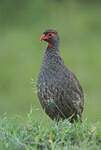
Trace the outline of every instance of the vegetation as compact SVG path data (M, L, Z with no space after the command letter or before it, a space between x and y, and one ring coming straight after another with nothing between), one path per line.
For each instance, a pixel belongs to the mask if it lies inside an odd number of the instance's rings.
M82 123L80 122L72 124L68 122L68 120L61 121L57 123L58 122L53 121L53 122L48 121L44 124L41 120L36 122L33 118L33 113L31 109L31 112L28 114L27 121L24 123L17 117L10 119L9 120L5 114L0 120L0 149L3 150L51 150L82 150L100 150L101 148L101 123L99 122L95 124L90 123L88 120L84 120Z

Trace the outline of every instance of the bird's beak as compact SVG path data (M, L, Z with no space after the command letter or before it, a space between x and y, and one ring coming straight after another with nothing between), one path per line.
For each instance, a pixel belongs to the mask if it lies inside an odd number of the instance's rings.
M43 40L47 40L48 39L46 35L44 33L40 38L41 42Z

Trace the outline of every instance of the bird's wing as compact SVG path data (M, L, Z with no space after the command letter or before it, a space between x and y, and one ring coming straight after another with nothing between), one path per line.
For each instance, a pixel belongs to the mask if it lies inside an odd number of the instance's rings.
M71 98L71 100L75 109L77 110L79 114L82 113L84 104L84 97L83 90L78 80L75 75L71 72L70 71L69 78L69 84L67 90L68 93Z

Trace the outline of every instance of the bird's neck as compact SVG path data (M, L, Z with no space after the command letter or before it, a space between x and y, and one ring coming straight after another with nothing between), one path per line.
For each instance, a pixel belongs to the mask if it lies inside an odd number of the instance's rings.
M56 62L57 58L61 57L60 56L60 54L58 46L59 46L58 42L54 42L52 43L51 41L50 45L48 42L48 45L45 51L44 60L45 63L48 64L52 64Z
M59 52L59 46L58 42L54 42L52 43L48 43L47 50L46 48L46 53L55 53Z
M44 63L50 66L50 64L52 64L57 63L55 62L59 59L57 58L61 58L60 57L59 49L57 48L52 47L52 48L47 47L46 51L45 52L44 59Z
M47 46L45 53L47 55L59 55L60 51L59 53L59 48L55 46L50 47L48 44L48 48Z
M52 41L54 42L49 43L51 42L48 42L48 47L46 48L53 48L57 50L58 50L59 44L58 40L57 42L55 41L56 42Z

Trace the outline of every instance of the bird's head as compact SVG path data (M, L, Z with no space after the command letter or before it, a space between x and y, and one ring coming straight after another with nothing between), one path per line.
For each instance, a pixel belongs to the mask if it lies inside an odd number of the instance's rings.
M41 37L40 38L41 42L43 40L47 42L48 42L48 47L53 47L58 46L59 41L59 37L57 31L52 29L49 29L44 32L43 33Z

